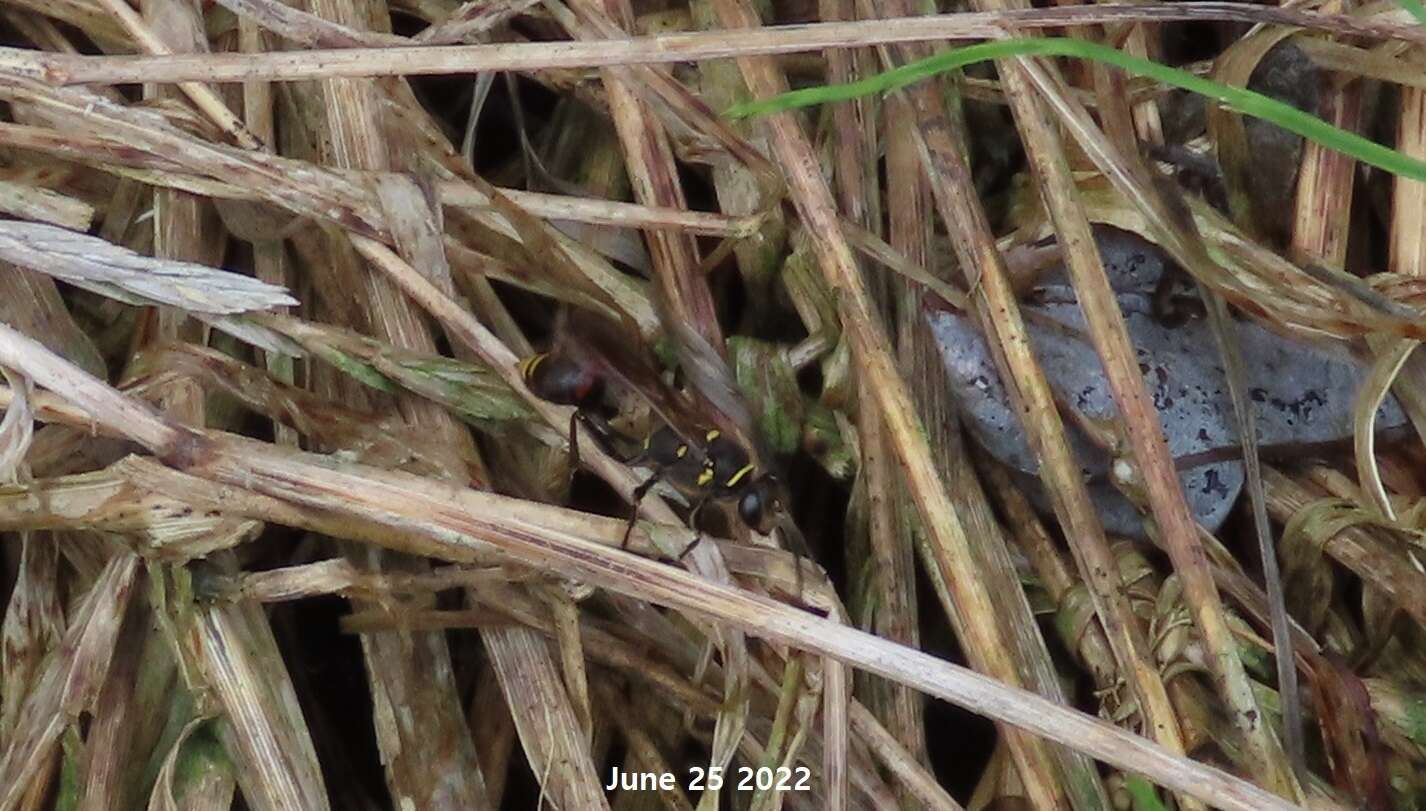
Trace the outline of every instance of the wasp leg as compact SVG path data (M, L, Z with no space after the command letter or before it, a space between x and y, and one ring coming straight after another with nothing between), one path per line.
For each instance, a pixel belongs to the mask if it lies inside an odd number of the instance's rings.
M627 464L634 464L638 457L628 458L628 454L624 453L627 446L635 444L635 440L613 427L603 415L593 411L581 410L577 413L581 422L604 450Z
M653 474L636 488L632 495L632 511L624 532L620 545L620 549L627 549L630 537L638 518L640 506L644 498L656 483L662 479L664 472L663 468L654 469Z
M570 457L569 479L567 483L567 491L572 490L574 479L580 468L580 456L578 438L578 426L580 419L580 411L575 408L570 417L568 439L569 439Z
M804 559L800 552L793 551L795 574L795 583L797 595L797 602L804 605L804 590L805 586L802 566Z
M703 540L703 535L695 529L695 536L693 540L681 550L676 558L677 562L682 563L687 557Z
M615 440L625 443L633 442L628 437L614 429L602 415L582 409L576 409L571 413L568 437L568 446L570 450L570 475L568 484L572 487L574 476L581 467L581 458L578 427L582 426L595 441L597 446L618 456L620 450Z
M705 496L697 501L690 510L687 521L688 525L697 532L698 528L697 523L702 511L710 499Z
M694 539L679 552L677 561L681 563L693 549L697 547L703 540L702 534L698 527L698 518L709 499L706 497L698 500L691 510L688 516L688 525L694 532Z

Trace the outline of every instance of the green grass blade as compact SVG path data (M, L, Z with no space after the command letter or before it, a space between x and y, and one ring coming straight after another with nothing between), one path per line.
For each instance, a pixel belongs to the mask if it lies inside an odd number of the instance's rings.
M1411 14L1422 26L1426 26L1426 7L1418 0L1398 0L1399 4Z
M1126 775L1126 787L1131 795L1134 811L1168 811L1164 804L1160 801L1151 783L1139 775Z
M1340 128L1285 103L1246 89L1225 85L1094 43L1062 38L1036 38L992 41L950 50L853 83L813 87L789 92L772 98L736 104L724 113L729 118L742 118L896 90L938 74L983 61L1024 56L1061 56L1087 59L1112 65L1128 72L1213 99L1241 113L1257 117L1392 174L1426 182L1426 163ZM1418 0L1401 0L1405 3L1420 4Z

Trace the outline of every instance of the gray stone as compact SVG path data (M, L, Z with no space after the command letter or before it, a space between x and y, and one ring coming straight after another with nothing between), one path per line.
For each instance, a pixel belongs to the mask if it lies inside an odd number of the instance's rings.
M1237 444L1236 422L1216 342L1207 320L1200 318L1170 328L1152 314L1152 296L1168 260L1154 245L1131 233L1097 226L1096 239L1135 346L1148 391L1158 411L1171 453L1177 459L1221 450L1226 457ZM1244 354L1261 446L1341 441L1351 437L1351 411L1366 369L1348 356L1288 339L1245 320L1238 320L1238 337ZM1038 462L1008 401L985 341L971 320L955 313L931 310L927 317L940 345L952 387L971 433L994 457L1020 473L1036 503L1043 509L1048 503L1038 482ZM1088 341L1085 323L1063 265L1048 270L1025 299L1025 306L1086 335L1083 341L1050 326L1028 323L1036 355L1059 396L1092 418L1107 419L1117 414L1099 358ZM1230 511L1243 485L1242 462L1228 459L1179 470L1188 503L1196 519L1211 531L1219 527ZM1070 424L1070 439L1108 532L1142 538L1142 521L1137 511L1106 479L1110 458ZM1398 426L1407 422L1395 398L1389 398L1378 413L1378 428Z

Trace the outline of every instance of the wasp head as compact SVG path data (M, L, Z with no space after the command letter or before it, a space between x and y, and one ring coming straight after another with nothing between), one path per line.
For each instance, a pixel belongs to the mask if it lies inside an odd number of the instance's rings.
M769 534L776 523L777 513L782 509L778 483L771 475L759 477L748 484L739 498L737 505L739 516L746 525L764 535Z

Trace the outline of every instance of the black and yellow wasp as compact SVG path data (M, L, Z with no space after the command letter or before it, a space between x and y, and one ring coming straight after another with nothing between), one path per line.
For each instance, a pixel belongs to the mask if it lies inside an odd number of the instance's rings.
M751 440L742 443L729 435L751 433L732 424L736 422L722 413L706 419L688 397L662 381L649 353L629 349L627 341L611 338L588 319L578 320L578 340L570 336L571 326L557 332L554 349L525 358L518 369L533 394L554 403L575 406L575 419L583 419L601 441L612 445L624 437L612 428L602 414L610 377L648 404L662 424L648 432L640 450L625 458L628 464L650 466L654 472L634 493L635 508L622 542L626 547L643 497L660 481L666 482L690 501L689 523L696 528L701 511L709 503L733 504L743 525L764 535L772 531L782 513L781 485L777 478L761 468L750 451ZM571 424L571 449L576 465L578 453ZM697 351L683 354L697 361ZM728 396L721 396L722 403L733 400ZM724 427L708 427L710 423L719 423Z
M659 480L666 481L691 501L692 507L688 522L695 527L702 507L709 502L731 502L735 504L738 516L745 525L761 534L768 534L775 525L775 511L781 507L777 480L770 474L761 472L743 447L716 429L705 430L700 446L692 445L671 428L664 425L649 435L640 454L629 461L632 465L645 461L653 466L655 473L634 492L638 502ZM624 545L633 526L632 521L625 532Z

